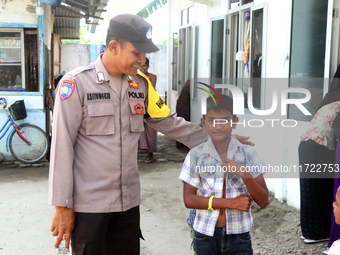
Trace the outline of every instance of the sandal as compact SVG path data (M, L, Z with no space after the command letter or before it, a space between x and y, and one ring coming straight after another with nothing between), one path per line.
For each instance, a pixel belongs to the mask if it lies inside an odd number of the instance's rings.
M322 239L312 240L314 239L309 239L305 238L303 241L307 244L312 244L316 243L329 241L329 238Z
M145 160L145 163L149 163L153 162L153 156L149 157L151 156L147 156Z

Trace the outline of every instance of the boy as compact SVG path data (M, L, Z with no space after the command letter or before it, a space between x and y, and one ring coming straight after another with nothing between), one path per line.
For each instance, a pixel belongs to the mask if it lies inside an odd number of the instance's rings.
M201 120L202 125L207 131L209 135L208 141L201 144L190 151L186 157L180 176L184 186L183 192L185 207L197 209L193 227L195 231L194 246L197 255L232 254L253 254L249 232L252 226L252 219L250 208L253 199L262 209L268 205L268 191L260 169L263 163L255 151L247 147L239 146L235 137L231 133L239 119L233 113L233 99L221 94L221 105L217 97L207 99L207 113Z

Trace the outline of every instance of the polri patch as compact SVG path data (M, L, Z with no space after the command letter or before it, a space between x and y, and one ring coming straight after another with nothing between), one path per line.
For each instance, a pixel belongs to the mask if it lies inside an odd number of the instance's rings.
M72 95L75 85L74 83L68 80L63 80L60 86L60 89L59 94L61 99L63 100L70 97Z
M134 107L137 114L144 114L144 107L139 103L137 103Z
M139 86L138 82L132 82L130 81L128 82L130 87L133 88L138 89L139 88L138 84Z

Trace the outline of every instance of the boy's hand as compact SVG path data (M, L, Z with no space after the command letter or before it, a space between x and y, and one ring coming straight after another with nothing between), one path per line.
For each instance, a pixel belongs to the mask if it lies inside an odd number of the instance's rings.
M233 209L239 210L240 211L249 212L250 206L251 206L252 198L251 199L250 195L241 195L233 199Z
M247 169L246 168L242 163L236 162L237 161L227 159L221 166L222 166L223 170L225 173L230 174L238 175L242 178L244 178L249 177L249 173L247 173Z

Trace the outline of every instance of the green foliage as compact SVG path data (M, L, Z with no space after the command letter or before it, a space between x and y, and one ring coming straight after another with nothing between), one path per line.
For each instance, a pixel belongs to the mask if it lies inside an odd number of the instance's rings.
M173 39L173 43L174 47L178 47L178 37L177 37Z
M159 44L162 45L167 45L167 39L163 39L163 41Z
M85 37L84 32L89 29L88 28L89 25L85 25L80 27L80 32L79 30L80 38L78 40L68 39L64 39L62 40L62 44L84 44L91 43L91 40L86 38Z
M150 15L155 11L157 10L167 3L167 0L155 0L151 2L136 14L137 15L143 17L141 18L146 18Z

